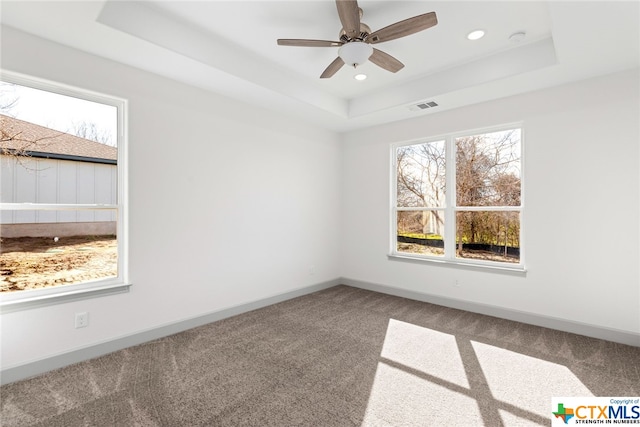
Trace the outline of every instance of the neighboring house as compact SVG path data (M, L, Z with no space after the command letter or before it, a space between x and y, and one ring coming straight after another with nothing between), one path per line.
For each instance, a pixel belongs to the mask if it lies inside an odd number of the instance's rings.
M115 204L117 192L117 148L0 114L0 127L2 138L0 145L1 169L1 187L0 202L5 203L82 204ZM116 234L116 211L76 210L52 210L43 211L22 210L2 211L0 218L0 233L1 237L91 235Z

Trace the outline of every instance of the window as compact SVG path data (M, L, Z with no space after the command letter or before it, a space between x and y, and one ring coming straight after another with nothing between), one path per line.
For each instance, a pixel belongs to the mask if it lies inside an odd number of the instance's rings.
M0 235L2 239L0 250L0 304L3 312L19 306L26 301L42 303L63 300L67 296L92 295L126 290L126 183L124 121L126 102L121 99L2 71L0 86L0 152L1 170Z
M393 146L393 183L392 242L391 255L463 264L480 265L522 270L524 265L521 248L522 188L522 132L519 126L447 136L421 142Z

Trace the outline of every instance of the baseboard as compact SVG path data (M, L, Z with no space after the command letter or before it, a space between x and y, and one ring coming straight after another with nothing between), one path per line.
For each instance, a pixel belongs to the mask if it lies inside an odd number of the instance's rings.
M0 371L0 386L13 382L29 378L53 370L108 354L116 351L181 332L193 328L284 301L301 296L333 287L341 283L339 278L309 286L303 287L261 299L172 323L113 339L20 365L6 368Z
M126 348L137 345L230 317L301 296L333 287L340 284L463 310L520 322L625 344L640 347L640 334L557 318L445 297L347 278L339 278L294 290L183 320L81 348L24 364L3 369L0 373L0 384L3 385L38 375L43 373L104 355Z
M435 304L462 310L520 322L562 331L615 342L633 346L640 347L640 334L631 332L547 316L479 303L472 302L445 297L384 285L346 278L342 278L340 283L345 285L387 294Z

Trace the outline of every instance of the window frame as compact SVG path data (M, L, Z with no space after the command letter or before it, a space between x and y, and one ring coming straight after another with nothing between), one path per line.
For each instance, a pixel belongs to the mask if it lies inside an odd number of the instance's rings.
M0 81L19 85L116 107L117 111L117 187L116 204L59 204L37 203L0 203L0 210L14 211L19 210L43 211L48 210L116 210L117 249L118 253L117 266L118 276L72 284L4 293L0 293L0 313L5 313L100 296L128 292L131 285L128 276L128 208L127 121L128 101L122 98L18 73L0 69Z
M523 122L514 122L493 126L453 132L434 136L399 142L391 143L390 182L390 246L388 255L389 259L434 263L456 267L466 267L508 272L525 273L525 206L525 161L524 157L525 131ZM456 202L456 139L476 135L511 130L520 129L520 206L458 206ZM519 212L520 222L520 254L518 263L511 263L487 260L482 260L456 257L456 213L470 211ZM427 143L433 143L444 140L445 148L445 200L443 206L412 207L399 207L397 197L398 193L397 182L398 177L397 156L398 148ZM444 242L445 252L443 256L437 256L425 254L418 254L398 251L397 244L398 211L434 211L444 211Z

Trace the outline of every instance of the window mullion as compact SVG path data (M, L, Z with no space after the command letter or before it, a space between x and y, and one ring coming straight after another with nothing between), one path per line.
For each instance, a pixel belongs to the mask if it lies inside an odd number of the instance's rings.
M0 210L7 210L11 211L26 210L32 211L45 210L53 210L57 211L66 210L111 210L116 209L120 206L117 204L60 204L32 203L26 202L24 203L0 203Z
M420 206L418 207L407 207L399 206L395 209L398 211L446 211L446 209L441 207Z
M467 211L471 212L476 211L500 212L511 211L517 211L515 212L521 211L521 206L494 206L490 205L486 206L482 205L480 206L459 206L455 208L460 211Z
M446 137L446 172L445 177L446 181L445 196L445 258L450 259L455 259L455 196L455 154L454 139L451 137Z

